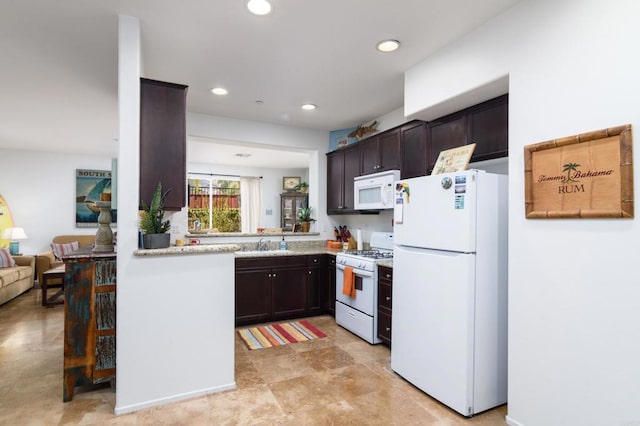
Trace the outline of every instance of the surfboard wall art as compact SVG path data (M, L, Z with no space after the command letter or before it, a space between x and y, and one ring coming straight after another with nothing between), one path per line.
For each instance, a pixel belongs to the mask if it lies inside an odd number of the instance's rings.
M5 229L13 227L13 220L11 212L8 205L2 195L0 195L0 238ZM9 240L0 240L0 248L9 248Z

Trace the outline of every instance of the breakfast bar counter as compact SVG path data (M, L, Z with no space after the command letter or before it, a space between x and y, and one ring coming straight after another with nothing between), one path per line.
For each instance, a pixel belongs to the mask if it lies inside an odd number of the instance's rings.
M171 246L166 248L152 249L138 249L133 252L134 256L169 256L187 254L199 254L212 253L216 254L234 252L241 250L241 246L237 244L201 244L203 245L183 246Z

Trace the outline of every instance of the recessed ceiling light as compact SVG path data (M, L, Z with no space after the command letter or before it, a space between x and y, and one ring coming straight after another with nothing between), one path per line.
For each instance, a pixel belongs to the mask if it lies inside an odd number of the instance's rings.
M211 89L211 91L213 94L220 95L224 95L228 94L228 91L225 89L221 87L218 87Z
M302 109L307 110L313 110L317 108L318 107L314 104L305 104L301 106Z
M247 7L252 14L259 15L266 15L270 13L272 9L271 5L268 1L264 0L249 0L247 3Z
M378 43L377 45L377 49L378 51L387 53L388 52L392 52L398 49L400 45L400 42L396 40L390 39L388 40L384 40Z

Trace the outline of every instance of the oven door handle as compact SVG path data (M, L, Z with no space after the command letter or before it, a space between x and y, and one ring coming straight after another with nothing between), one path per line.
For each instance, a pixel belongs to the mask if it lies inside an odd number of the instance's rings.
M354 271L355 275L366 277L373 277L373 272L357 269L354 268ZM344 271L345 266L340 264L336 264L336 268L342 271Z

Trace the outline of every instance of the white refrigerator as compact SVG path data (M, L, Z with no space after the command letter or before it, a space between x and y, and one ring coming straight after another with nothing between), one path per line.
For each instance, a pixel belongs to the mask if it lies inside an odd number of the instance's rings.
M391 367L397 373L429 395L465 416L469 416L506 403L507 395L507 177L478 170L466 171L408 179L397 182L394 213L394 253L393 262Z

